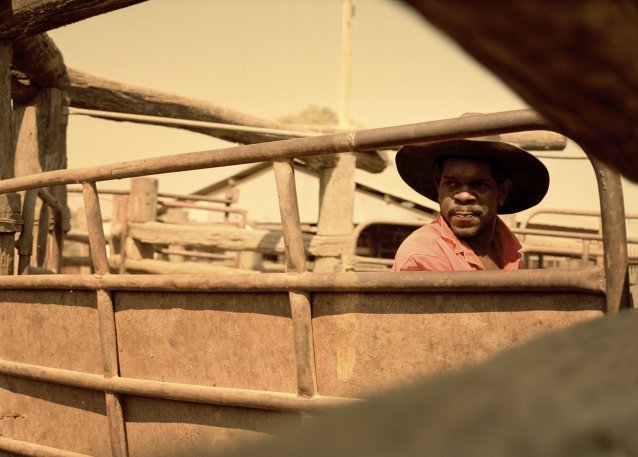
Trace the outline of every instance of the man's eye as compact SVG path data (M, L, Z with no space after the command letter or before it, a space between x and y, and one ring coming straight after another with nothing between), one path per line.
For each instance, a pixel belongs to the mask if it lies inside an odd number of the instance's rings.
M448 181L445 183L446 187L453 189L452 188L457 188L457 183L452 181Z
M489 187L489 185L485 183L477 183L475 187L476 187L477 190L479 190L483 191L488 189Z

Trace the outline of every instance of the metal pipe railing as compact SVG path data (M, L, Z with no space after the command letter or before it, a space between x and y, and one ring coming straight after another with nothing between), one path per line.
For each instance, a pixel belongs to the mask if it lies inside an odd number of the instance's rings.
M532 219L542 214L566 215L569 216L580 216L601 218L601 212L597 211L581 210L558 209L542 208L530 211L522 222L520 226L521 229L526 229ZM626 220L638 219L638 213L630 213L625 215Z
M512 232L516 234L536 236L543 236L561 238L567 238L576 240L599 241L603 240L603 235L599 234L569 231L534 229L520 228L512 228ZM627 241L633 243L638 243L638 238L627 238Z
M51 171L0 181L0 193L5 193L44 187L90 181L94 182L174 172L310 156L331 153L373 150L402 145L468 137L474 137L528 130L552 130L551 126L537 113L530 109L471 116L390 127L363 130L306 138L300 138L160 157L110 164L94 167Z
M171 400L269 410L295 412L313 412L351 403L358 400L349 398L317 396L311 399L298 396L292 393L217 387L123 377L106 377L96 374L10 361L0 359L0 374L99 391L110 392L114 395L132 395Z
M0 290L27 289L33 288L126 291L181 291L250 292L287 292L291 290L313 292L478 292L545 291L604 293L603 272L599 266L580 269L541 270L525 270L511 271L504 274L500 271L485 271L478 273L472 271L454 272L426 272L392 273L382 272L304 273L294 274L264 273L252 275L198 275L194 274L174 275L122 275L108 274L103 276L66 274L35 276L0 276Z
M619 173L613 170L605 164L588 153L597 180L601 212L601 222L603 238L605 274L606 300L606 312L613 313L630 306L627 235L626 230L626 223L622 185Z
M353 151L362 151L402 145L458 138L473 137L527 130L552 130L551 126L535 111L529 109L471 116L406 125L287 140L169 156L114 164L105 166L72 170L59 170L0 181L0 193L78 182L91 182L137 176L264 161L277 161L320 154ZM618 175L594 163L599 184L603 213L608 213L603 218L603 231L605 235L605 246L617 246L619 242L624 242L624 259L621 263L615 262L606 254L606 275L608 282L627 260L626 234L624 230L624 211L618 212L617 202L603 204L602 200L609 199L609 195L622 196L622 189L610 191L609 183L619 182ZM622 233L609 226L609 221L618 226L619 214L622 214ZM614 249L614 255L622 255L622 248ZM619 284L618 279L609 283ZM614 310L616 305L611 305L609 309ZM603 174L605 182L601 184Z
M119 377L119 359L118 354L114 305L110 292L103 289L96 289L98 318L104 374L105 379L113 380ZM95 182L84 182L83 190L91 257L97 277L102 277L109 274L109 265L98 194ZM100 389L104 390L108 424L113 457L128 457L128 450L122 405L118 393L108 389Z
M276 181L286 256L286 273L302 274L306 272L306 258L300 220L294 173L294 165L291 159L272 162ZM305 397L312 397L317 394L317 384L315 368L315 359L312 329L312 317L310 295L306 290L289 290L289 297L293 327L298 395Z
M10 453L10 455L37 456L48 457L92 457L92 456L47 446L40 445L30 442L8 438L0 435L0 450Z

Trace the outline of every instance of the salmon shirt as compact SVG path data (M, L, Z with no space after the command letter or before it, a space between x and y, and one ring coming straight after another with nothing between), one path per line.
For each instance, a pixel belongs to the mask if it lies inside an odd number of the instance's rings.
M469 246L455 235L440 215L435 221L416 230L407 237L397 251L392 271L458 271L481 270L485 269L482 261ZM497 218L494 238L496 251L504 270L515 270L525 268L519 251L522 246L518 240L501 219Z

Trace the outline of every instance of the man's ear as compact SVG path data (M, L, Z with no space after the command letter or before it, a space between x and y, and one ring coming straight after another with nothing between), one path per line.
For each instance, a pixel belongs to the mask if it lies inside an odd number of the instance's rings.
M505 201L512 187L512 181L509 179L505 179L499 186L499 203L503 204Z

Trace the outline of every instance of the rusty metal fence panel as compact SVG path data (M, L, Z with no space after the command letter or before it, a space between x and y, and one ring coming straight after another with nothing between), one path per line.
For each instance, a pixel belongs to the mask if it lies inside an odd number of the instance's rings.
M104 378L97 301L93 290L1 290L0 316L5 322L1 331L0 400L5 416L16 413L10 421L2 420L2 439L28 443L29 453L36 445L59 450L50 455L65 455L65 451L91 455L112 455L106 392L116 395L121 404L127 455L148 457L162 451L193 452L199 447L215 450L275 433L301 420L300 414L350 401L351 397L364 397L378 390L472 363L547 331L602 315L605 299L596 283L600 269L587 271L580 287L562 278L544 281L556 291L548 292L535 284L544 272L527 275L531 284L495 295L484 285L459 282L461 291L455 292L454 278L438 284L438 293L432 283L418 286L418 278L379 287L372 279L383 274L345 274L350 281L326 281L313 284L324 292L305 291L312 304L311 332L317 391L311 399L297 393L304 380L296 367L295 354L302 354L303 340L296 340L285 281L270 280L269 292L176 292L112 290L118 348L119 376ZM312 281L305 286L297 286L298 290L314 288Z
M95 276L0 277L0 341L0 404L10 421L0 421L0 450L21 455L156 455L164 450L191 452L201 445L214 451L238 440L253 439L299 421L301 415L343 404L387 386L467 364L544 332L625 307L626 241L623 212L618 206L619 178L595 162L603 206L603 235L606 243L605 270L442 273L353 273L315 274L306 272L294 179L293 157L369 149L461 137L552 128L532 110L519 111L283 141L123 163L92 169L55 171L0 182L0 193L82 181ZM158 278L110 274L95 181L258 161L273 160L286 248L287 273L232 277L169 275Z

